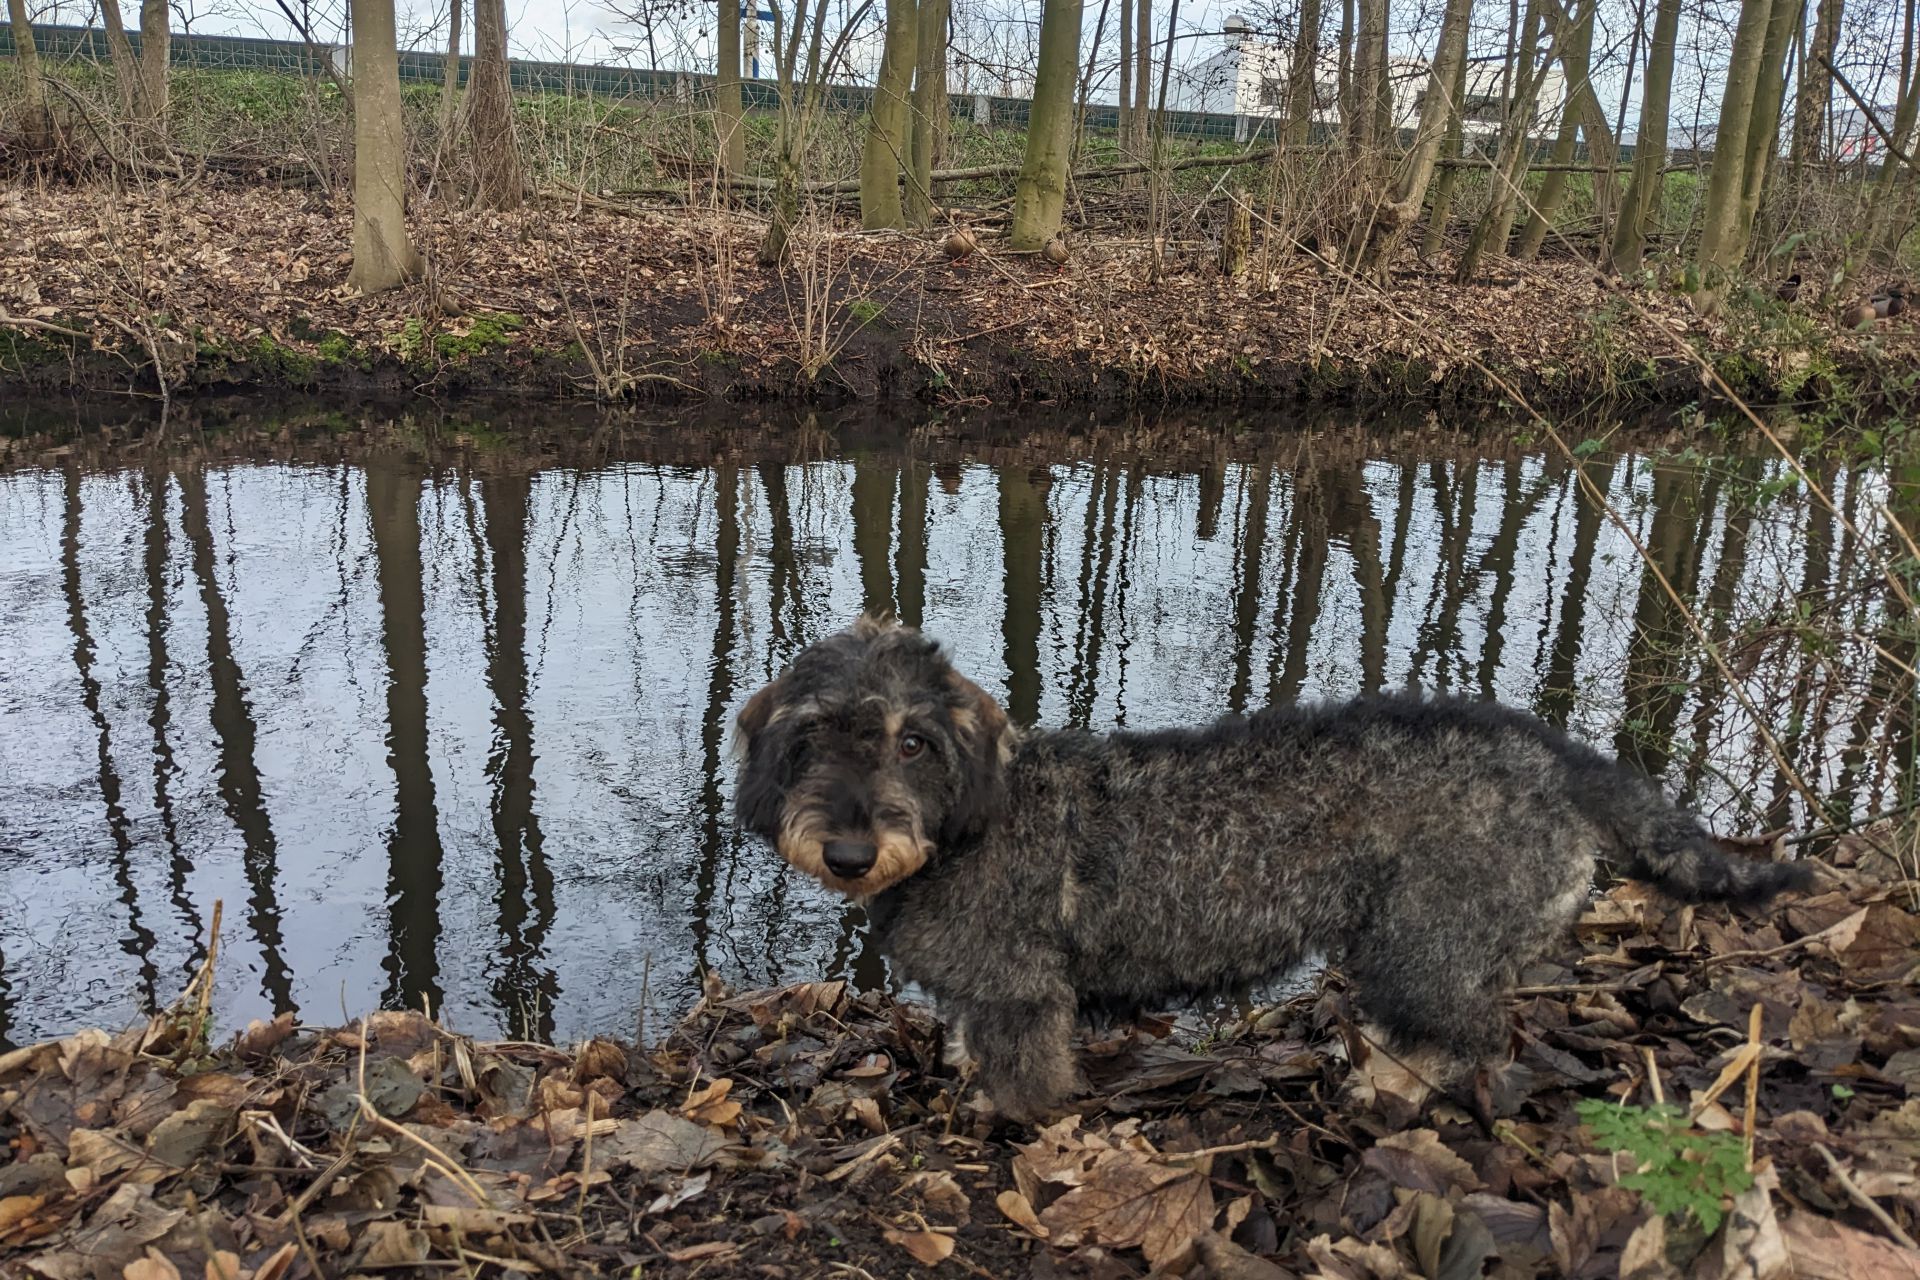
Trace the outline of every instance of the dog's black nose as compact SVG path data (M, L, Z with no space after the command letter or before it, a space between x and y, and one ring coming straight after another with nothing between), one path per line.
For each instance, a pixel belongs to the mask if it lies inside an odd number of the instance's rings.
M857 880L872 868L877 858L877 846L871 843L835 840L826 842L823 849L823 859L828 869L837 877L849 880Z

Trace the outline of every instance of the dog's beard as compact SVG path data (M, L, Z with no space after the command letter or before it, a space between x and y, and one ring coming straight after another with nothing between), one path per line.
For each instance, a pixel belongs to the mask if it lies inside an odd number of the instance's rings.
M877 850L874 865L856 881L836 876L825 863L824 848L829 839L853 834L829 830L820 811L810 806L787 808L775 844L784 861L828 887L854 899L871 898L919 871L926 863L934 850L921 831L877 830L870 833Z

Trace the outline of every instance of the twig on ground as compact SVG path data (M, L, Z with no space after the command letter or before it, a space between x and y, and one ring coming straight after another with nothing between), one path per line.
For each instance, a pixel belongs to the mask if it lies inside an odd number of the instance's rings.
M1834 1155L1824 1144L1816 1142L1813 1147L1823 1158L1836 1180L1856 1204L1872 1216L1906 1249L1920 1249L1920 1245L1875 1201L1859 1188Z

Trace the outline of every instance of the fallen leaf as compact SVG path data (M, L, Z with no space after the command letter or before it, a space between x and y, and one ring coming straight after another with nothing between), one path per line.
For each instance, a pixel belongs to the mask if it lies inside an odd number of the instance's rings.
M422 1208L424 1219L429 1225L451 1227L467 1233L482 1235L501 1232L511 1227L530 1225L534 1220L532 1214L464 1206L437 1204L425 1204Z
M681 1108L682 1113L690 1119L700 1123L722 1128L734 1125L742 1111L741 1105L727 1097L733 1085L732 1079L722 1078L690 1096Z
M884 1239L901 1248L923 1265L933 1267L954 1253L955 1242L952 1237L938 1232L928 1231L907 1232L888 1227L883 1232Z
M1910 1250L1884 1238L1803 1212L1790 1215L1781 1228L1796 1280L1920 1280L1920 1251Z
M1004 1216L1038 1239L1045 1240L1049 1238L1050 1231L1039 1219L1027 1197L1017 1190L1007 1190L999 1193L996 1199L996 1206Z
M1383 1174L1398 1186L1443 1196L1454 1190L1465 1193L1479 1190L1484 1185L1467 1162L1444 1145L1433 1129L1419 1129L1386 1135L1362 1156L1362 1164Z
M634 1120L622 1121L612 1134L596 1141L595 1160L616 1168L630 1168L644 1177L668 1170L686 1172L710 1163L727 1144L726 1139L708 1127L665 1111L656 1110Z
M1154 1164L1132 1152L1113 1151L1089 1171L1084 1180L1039 1214L1054 1244L1069 1248L1088 1243L1111 1248L1140 1247L1155 1266L1186 1248L1196 1236L1212 1227L1213 1207L1210 1183L1199 1171Z
M181 1280L180 1273L173 1263L157 1250L149 1247L143 1257L127 1264L122 1271L123 1280Z
M0 1236L4 1236L27 1220L48 1201L45 1195L21 1195L0 1199Z

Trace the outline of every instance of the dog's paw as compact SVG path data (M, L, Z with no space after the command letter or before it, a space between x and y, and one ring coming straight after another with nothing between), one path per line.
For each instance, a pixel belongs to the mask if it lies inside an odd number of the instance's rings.
M942 1065L964 1074L971 1074L977 1070L979 1064L968 1048L963 1028L957 1021L948 1025L945 1032L940 1057Z
M1373 1108L1381 1106L1387 1094L1400 1105L1417 1110L1460 1076L1464 1065L1445 1051L1427 1047L1390 1049L1383 1032L1368 1026L1360 1031L1362 1050L1344 1086L1348 1099L1359 1106Z

